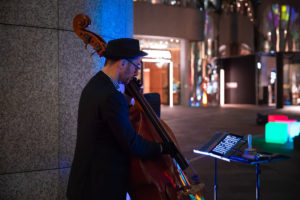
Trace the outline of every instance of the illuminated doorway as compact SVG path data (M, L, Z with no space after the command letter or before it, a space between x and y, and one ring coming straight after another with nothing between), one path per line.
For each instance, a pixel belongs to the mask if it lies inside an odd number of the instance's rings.
M161 102L163 104L168 105L172 107L174 103L173 99L173 62L169 60L157 59L149 59L145 58L144 60L143 58L143 71L142 69L143 77L143 87L144 93L156 93L160 94Z
M139 39L141 49L147 53L148 55L143 58L144 66L141 71L144 79L144 93L148 93L155 92L160 94L162 104L173 106L174 105L179 105L181 102L181 78L180 74L182 69L181 68L181 57L183 53L181 49L181 40L178 38L174 38L154 36L141 36L135 35L135 39Z

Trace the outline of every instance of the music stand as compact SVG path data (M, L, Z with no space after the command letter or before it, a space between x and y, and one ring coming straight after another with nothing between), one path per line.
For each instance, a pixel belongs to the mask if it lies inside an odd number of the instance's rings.
M247 141L243 136L238 135L226 132L222 133L218 133L213 136L204 146L198 149L194 149L193 152L199 154L210 156L215 158L215 169L214 192L214 200L217 200L218 181L217 178L217 159L223 160L229 162L231 161L254 165L256 166L256 200L260 200L260 178L261 170L259 166L260 163L266 163L289 158L290 157L278 154L252 152L251 154L246 154L241 151L242 148Z

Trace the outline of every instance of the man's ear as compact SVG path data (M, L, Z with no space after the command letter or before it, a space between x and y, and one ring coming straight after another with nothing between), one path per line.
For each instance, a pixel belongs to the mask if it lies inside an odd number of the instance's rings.
M126 60L122 59L119 61L121 61L120 64L120 69L124 69L126 64Z

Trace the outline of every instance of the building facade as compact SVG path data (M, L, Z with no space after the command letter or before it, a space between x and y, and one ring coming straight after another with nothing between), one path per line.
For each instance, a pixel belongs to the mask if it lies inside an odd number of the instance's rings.
M156 52L155 57L145 59L145 80L146 92L157 92L161 94L163 104L178 104L194 106L217 105L225 103L244 103L273 105L283 97L285 105L298 104L298 84L297 73L298 75L297 58L290 61L286 57L283 67L284 78L278 87L276 76L280 76L276 72L277 67L276 52L299 52L299 15L300 7L298 2L294 1L270 0L263 1L257 0L253 1L247 0L223 0L135 0L134 5L134 36L141 40L142 48L150 50L164 50L168 52ZM251 84L251 95L244 96L242 102L230 97L238 88L242 91L249 90L235 80L244 78L235 76L232 72L230 63L234 63L245 69L249 68L252 74L250 76L254 78ZM242 70L237 76L247 76L250 71ZM166 54L172 57L169 58L161 57ZM242 62L248 60L250 55L251 62ZM172 65L172 75L169 71ZM224 74L223 80L219 75ZM180 54L174 52L175 48ZM221 92L221 85L224 87ZM226 63L226 67L221 65ZM162 77L157 77L158 73ZM226 82L221 83L221 79Z
M178 6L157 1L146 2L144 1L136 1L134 4L134 37L140 40L141 46L145 51L152 52L143 60L144 64L143 75L145 92L155 92L159 93L163 104L173 105L174 104L188 104L189 92L191 87L190 80L190 59L191 41L203 41L204 39L203 35L204 13L195 7Z

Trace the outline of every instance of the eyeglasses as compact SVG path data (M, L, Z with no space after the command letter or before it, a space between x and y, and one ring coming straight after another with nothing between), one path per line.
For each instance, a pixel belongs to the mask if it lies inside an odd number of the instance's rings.
M139 70L140 68L140 66L132 62L131 60L127 59L126 60L134 66L135 66L136 70Z

